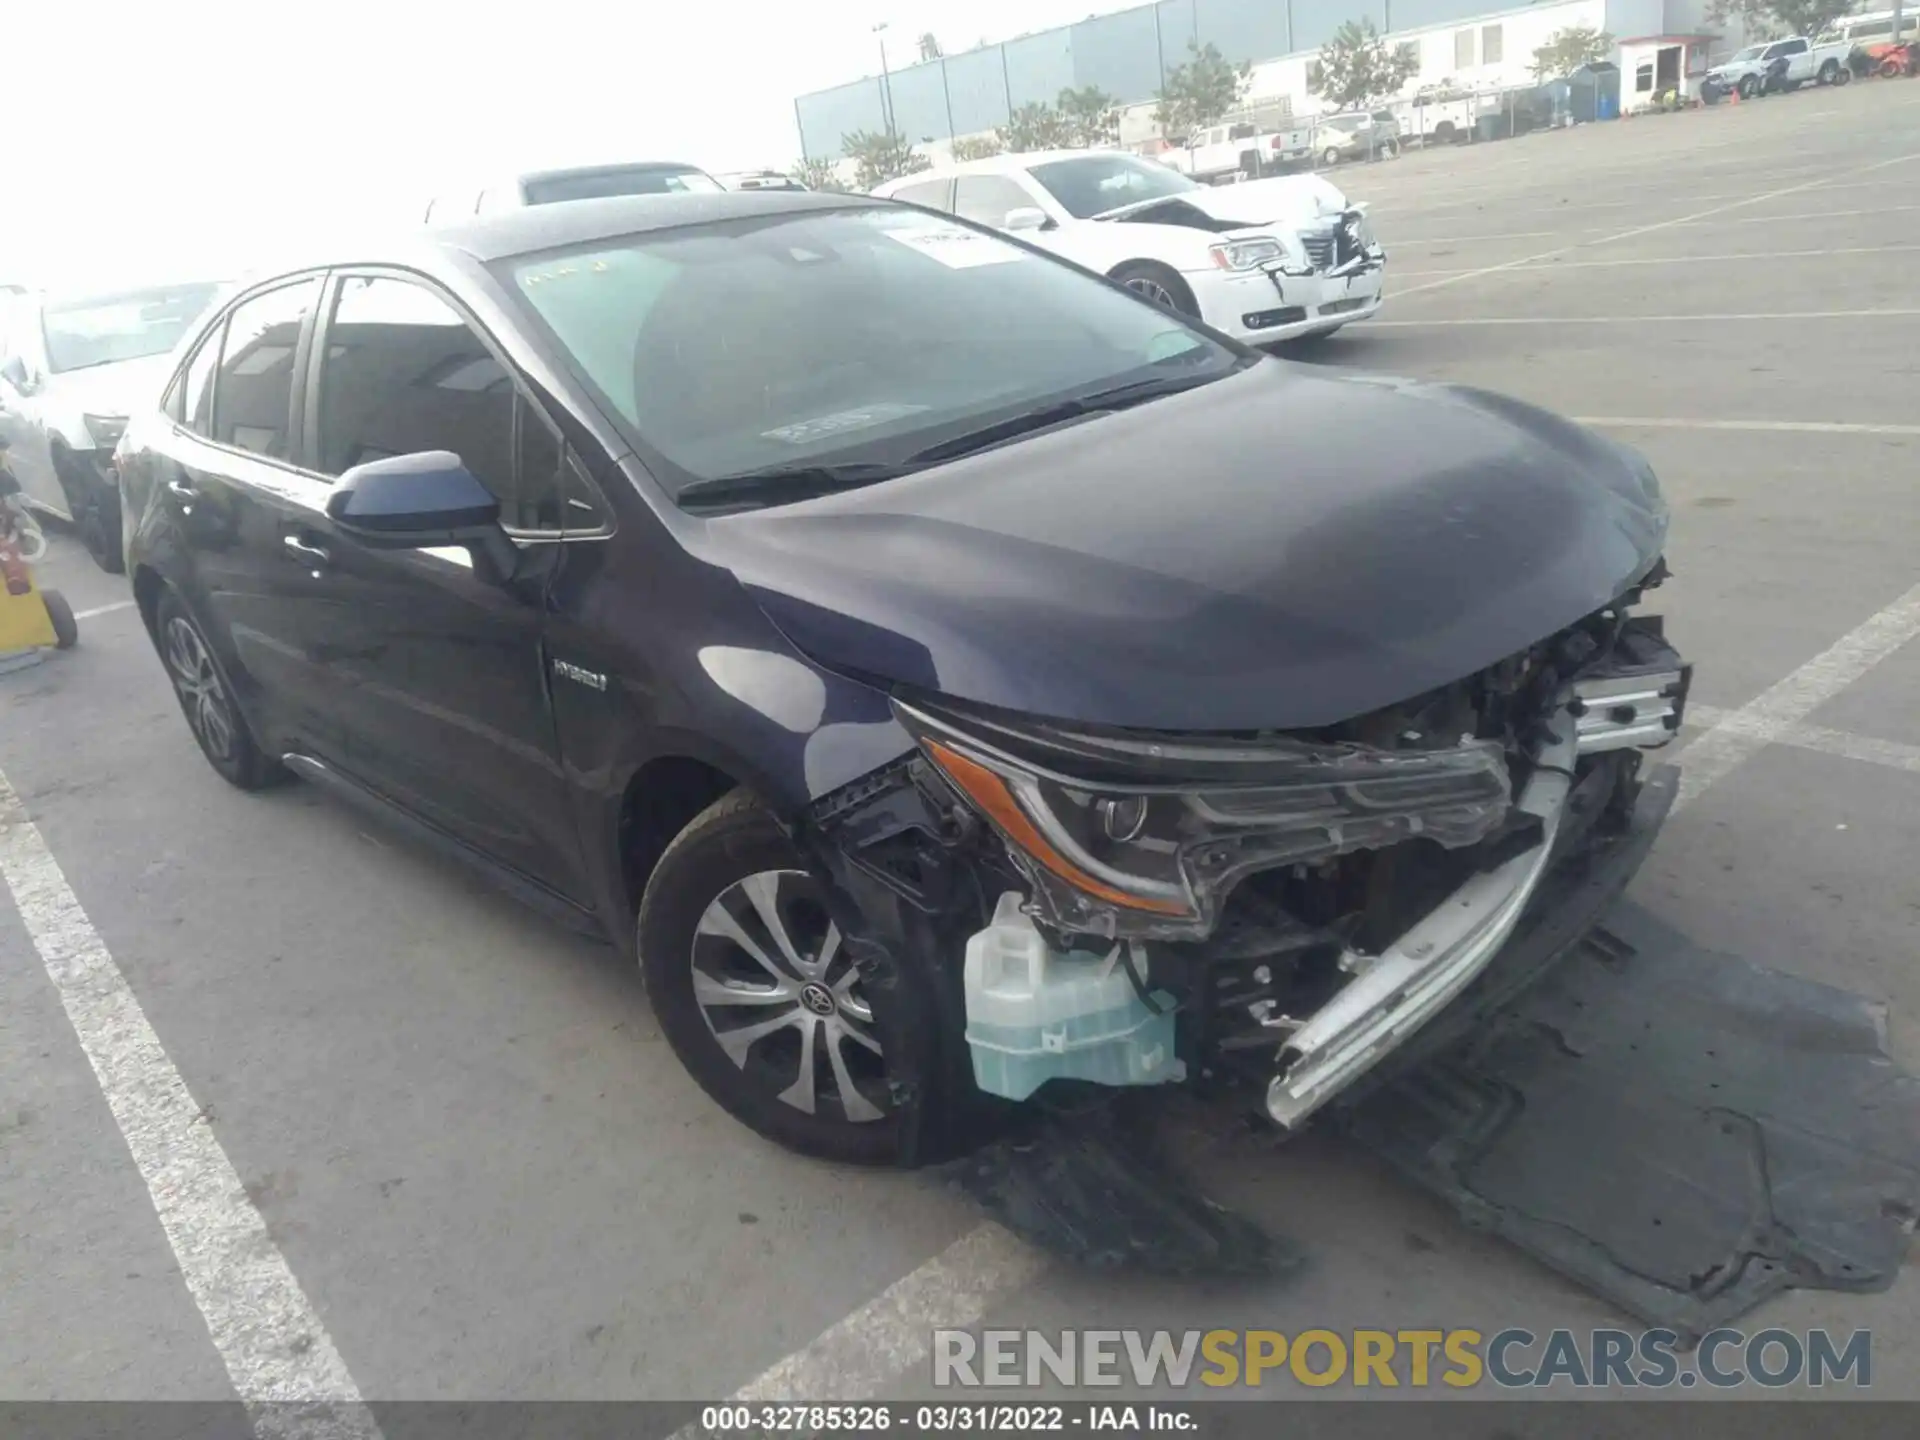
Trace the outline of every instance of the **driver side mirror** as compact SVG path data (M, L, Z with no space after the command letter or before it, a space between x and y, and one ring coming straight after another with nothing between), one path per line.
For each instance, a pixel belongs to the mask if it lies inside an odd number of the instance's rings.
M4 378L13 389L22 394L31 393L32 381L23 358L15 353L0 361L0 378Z
M464 547L474 557L476 572L498 584L513 576L520 553L499 523L499 502L451 451L429 451L379 459L349 468L338 480L326 503L326 512L340 533L371 549L418 549L453 546Z
M1049 228L1052 222L1045 212L1037 207L1015 207L1007 213L1004 220L1004 228L1009 231L1035 231Z

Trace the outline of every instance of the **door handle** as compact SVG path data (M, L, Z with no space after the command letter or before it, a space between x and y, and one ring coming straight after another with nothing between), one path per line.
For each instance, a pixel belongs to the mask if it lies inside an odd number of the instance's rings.
M296 534L283 535L283 545L288 553L300 563L310 567L322 567L330 564L330 552L323 546L309 541Z
M178 478L167 480L166 485L167 490L177 498L184 500L191 500L198 497L197 487L190 481Z

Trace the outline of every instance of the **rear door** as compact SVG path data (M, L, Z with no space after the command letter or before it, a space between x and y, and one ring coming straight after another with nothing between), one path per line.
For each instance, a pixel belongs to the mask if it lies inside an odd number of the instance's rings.
M312 569L339 604L308 608L311 646L336 694L351 694L343 765L357 778L444 832L563 896L583 901L577 830L555 740L543 644L545 588L563 532L562 447L558 433L519 386L497 348L450 296L417 274L369 269L336 274L315 348L307 422L314 468L329 478L376 458L433 450L452 451L501 500L502 519L525 555L522 578L505 586L481 580L464 550L398 551L367 549L319 529L297 537L325 553Z
M270 283L241 298L205 336L183 371L178 408L167 431L152 449L154 501L162 510L176 568L171 576L220 650L264 745L275 754L295 749L325 755L337 749L340 732L336 701L308 649L302 621L316 594L285 537L323 523L328 483L298 465L297 383L310 343L323 277L313 273Z

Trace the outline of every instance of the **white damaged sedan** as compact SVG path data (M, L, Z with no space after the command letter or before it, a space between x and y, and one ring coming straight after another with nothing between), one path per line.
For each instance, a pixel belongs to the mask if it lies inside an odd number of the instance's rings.
M1262 344L1321 335L1374 314L1380 306L1385 259L1363 205L1350 204L1340 189L1318 175L1302 174L1209 188L1154 161L1124 152L1079 150L996 156L901 178L876 187L875 194L933 208L1009 232L1245 341Z

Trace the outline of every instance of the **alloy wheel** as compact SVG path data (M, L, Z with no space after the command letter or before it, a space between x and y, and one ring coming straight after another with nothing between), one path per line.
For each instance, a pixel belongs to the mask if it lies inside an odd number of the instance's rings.
M696 932L690 958L694 998L715 1041L734 1064L799 1111L861 1124L885 1118L886 1079L881 1046L872 1028L872 1012L861 991L858 971L821 903L817 883L803 870L760 871L728 886L705 909Z
M1126 288L1169 310L1173 310L1178 308L1170 291L1162 284L1148 276L1135 276L1124 281Z
M166 626L165 661L169 676L179 695L191 727L208 751L223 761L234 759L236 730L232 705L206 645L191 622L176 614Z

